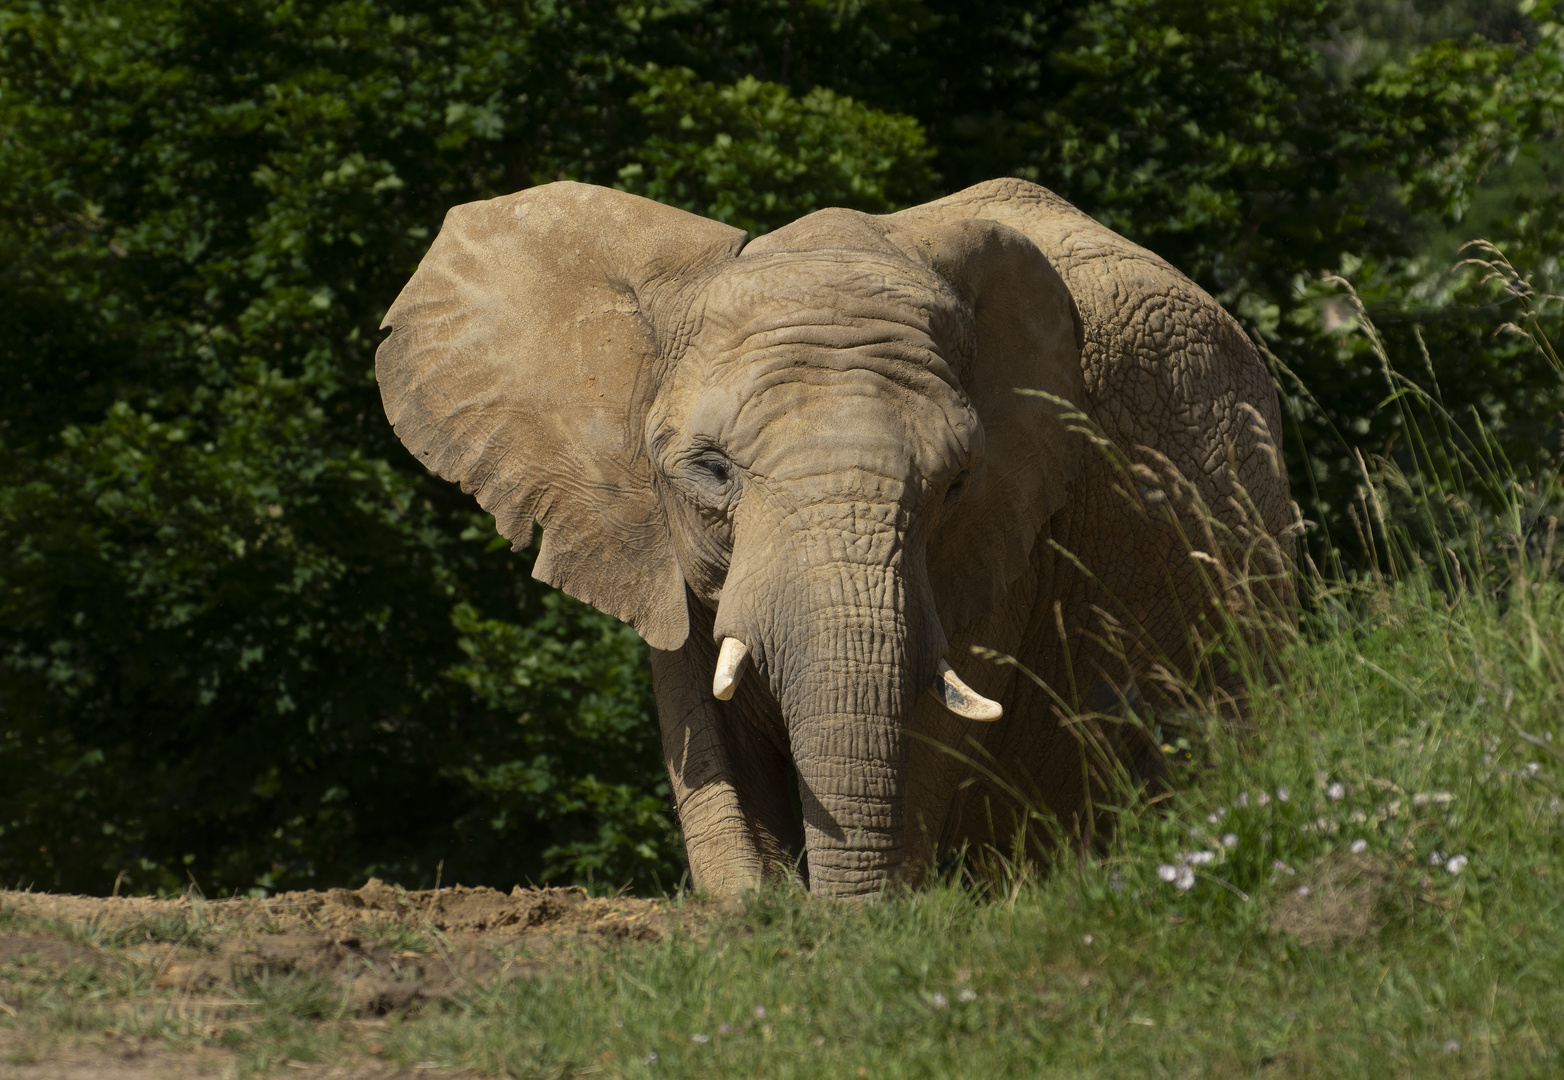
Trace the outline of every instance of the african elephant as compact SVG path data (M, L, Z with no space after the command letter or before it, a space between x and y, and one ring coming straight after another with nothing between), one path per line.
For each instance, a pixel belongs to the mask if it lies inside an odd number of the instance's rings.
M1286 481L1277 461L1278 401L1270 376L1238 324L1182 274L1035 184L1005 178L888 216L827 208L760 237L619 191L564 181L456 208L387 316L376 367L386 412L402 442L430 469L473 493L519 550L543 526L534 576L633 625L649 644L665 756L696 886L721 893L794 872L817 894L860 896L921 879L939 851L961 843L1008 843L1019 798L1079 823L1087 793L1079 737L1055 707L1124 696L1152 665L1188 662L1190 620L1212 605L1213 528L1275 571L1291 518ZM974 644L1014 656L1046 684L972 656ZM1207 507L1204 524L1179 507Z

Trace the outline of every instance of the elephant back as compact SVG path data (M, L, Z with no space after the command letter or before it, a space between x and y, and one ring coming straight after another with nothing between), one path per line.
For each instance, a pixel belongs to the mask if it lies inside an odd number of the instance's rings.
M1270 537L1284 536L1292 517L1285 473L1278 452L1281 429L1280 405L1271 373L1243 329L1210 295L1165 260L1108 229L1048 189L1021 179L1006 178L986 182L895 216L996 219L1026 235L1057 268L1078 307L1084 334L1081 355L1089 415L1108 437L1133 460L1163 474L1169 465L1194 485L1212 514L1227 526L1249 532L1247 520L1258 515Z

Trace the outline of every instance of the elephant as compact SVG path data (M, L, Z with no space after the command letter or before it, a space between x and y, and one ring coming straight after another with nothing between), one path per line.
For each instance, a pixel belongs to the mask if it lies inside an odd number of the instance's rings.
M1190 627L1237 610L1235 558L1272 586L1254 606L1290 604L1284 569L1293 511L1278 454L1279 400L1269 371L1236 321L1183 274L1037 184L1001 178L892 214L825 208L761 236L614 189L564 181L451 208L434 243L386 315L375 371L397 437L430 470L472 494L519 551L542 529L533 576L632 625L648 644L664 754L695 887L719 895L790 877L818 895L859 899L922 883L942 852L1013 844L1040 807L1077 832L1091 829L1091 784L1072 710L1132 706L1197 658Z

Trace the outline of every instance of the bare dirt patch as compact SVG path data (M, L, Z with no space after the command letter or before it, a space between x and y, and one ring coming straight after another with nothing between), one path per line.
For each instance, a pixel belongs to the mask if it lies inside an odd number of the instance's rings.
M288 1074L375 1078L422 1075L375 1060L372 1023L505 980L532 979L580 960L583 946L656 941L674 928L704 918L699 906L654 900L592 898L579 889L450 888L409 892L372 879L360 889L286 893L271 898L97 898L0 891L0 1080L95 1080L99 1077L189 1077L265 1073L286 1064ZM358 1049L329 1064L245 1055L246 1035L262 1018L290 1010L351 1032L335 1043ZM309 1002L290 1006L290 992Z
M589 898L584 890L574 888L514 889L508 894L489 888L450 887L438 890L405 891L372 878L359 890L333 889L322 892L289 892L265 899L241 898L206 900L188 894L177 899L80 897L0 890L0 906L20 916L35 919L90 921L108 930L170 918L202 917L229 931L257 930L272 933L291 930L338 931L395 920L452 934L494 932L512 935L536 931L554 934L587 932L619 938L655 938L666 928L669 907L659 900Z
M1396 865L1368 856L1328 856L1311 867L1284 891L1272 905L1271 930L1293 935L1303 947L1316 948L1360 941L1377 933L1386 924L1391 906L1401 898L1397 885Z

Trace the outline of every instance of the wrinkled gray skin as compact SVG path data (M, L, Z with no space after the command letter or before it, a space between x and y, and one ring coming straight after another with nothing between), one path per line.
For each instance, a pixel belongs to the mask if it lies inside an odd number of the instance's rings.
M815 893L857 897L920 879L939 850L963 843L1011 843L1016 797L1053 808L1072 828L1090 828L1081 742L1055 716L1055 701L1111 707L1154 662L1184 662L1190 617L1211 607L1210 568L1189 550L1220 546L1188 510L1197 494L1253 570L1275 571L1290 508L1270 432L1279 432L1277 395L1251 344L1215 302L1175 270L1034 184L1000 179L891 216L827 209L760 238L620 192L563 182L452 209L436 242L388 315L376 366L388 415L405 444L432 469L472 492L519 548L543 525L536 576L633 624L649 642L666 756L696 885L724 892L797 871ZM995 724L960 719L926 693L941 658L1005 712ZM731 702L711 693L719 642L740 639L751 653ZM1062 415L1072 402L1138 470L1127 474ZM1015 655L1053 689L971 656L973 644Z

